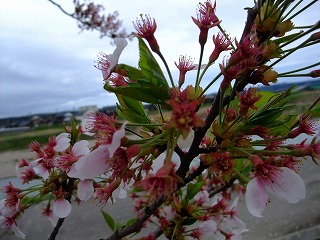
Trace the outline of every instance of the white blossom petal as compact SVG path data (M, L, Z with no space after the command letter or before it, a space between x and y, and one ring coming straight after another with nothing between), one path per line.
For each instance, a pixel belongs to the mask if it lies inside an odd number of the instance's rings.
M103 78L106 80L110 77L111 73L111 71L117 64L119 60L121 54L125 47L127 46L128 42L123 38L118 38L114 40L116 47L116 48L112 54L107 55L107 61L108 59L110 66L109 65L108 69L104 69L102 70Z
M283 195L288 202L291 203L295 203L302 199L304 199L306 194L306 190L304 182L300 176L292 170L288 168L284 167L281 167L281 182L276 183L281 185L283 191Z
M86 116L81 122L81 128L84 134L90 136L92 136L96 133L90 132L90 125L92 121L91 116L90 118L91 114L95 114L95 111L90 111L88 112L87 112Z
M88 154L90 152L89 147L88 148L89 142L86 140L82 140L80 141L75 143L73 147L72 146L72 151L75 156L79 156Z
M33 168L34 172L45 180L49 177L50 174L49 173L48 169L44 168L42 165L38 165Z
M211 236L217 229L217 223L213 220L206 220L208 221L201 222L199 225L199 231L202 236L205 236L210 234Z
M54 227L56 226L59 219L59 217L53 212L52 212L47 216L50 221L50 222L53 228Z
M113 156L116 150L120 147L121 143L121 139L125 136L125 127L127 123L126 121L121 127L120 129L115 132L114 133L113 135L111 144L107 145L108 146L109 154L110 152L110 157L114 157Z
M64 199L56 199L54 202L53 206L53 210L54 214L56 214L59 218L63 218L67 217L70 213L72 208L70 202L68 200Z
M124 189L120 189L119 192L118 197L119 199L123 199L127 198L127 191Z
M60 152L61 152L67 149L70 145L70 137L69 139L70 134L66 133L62 133L60 134L55 138L57 143L57 144L54 148L55 151Z
M78 183L77 194L80 200L85 201L86 201L92 196L94 192L94 188L92 184L91 180L87 179L82 181L81 181Z
M26 235L16 226L18 225L13 224L11 227L11 228L17 237L24 239L25 239Z
M261 213L262 213L265 207L267 202L268 196L262 182L257 178L259 177L254 177L248 184L246 189L245 200L248 211L254 216L258 217L262 217Z
M110 164L107 164L106 160L110 157L109 151L107 145L100 145L99 147L86 155L82 157L73 165L74 167L68 172L68 176L76 178L78 178L81 180L92 179L97 176L104 173L106 170L110 168Z
M14 207L7 207L5 204L6 199L2 199L1 201L0 199L0 216L9 217L10 217L16 212L16 208Z

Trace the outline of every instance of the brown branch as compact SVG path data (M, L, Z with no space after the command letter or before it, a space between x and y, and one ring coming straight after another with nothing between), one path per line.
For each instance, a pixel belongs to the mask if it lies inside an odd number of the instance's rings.
M231 181L222 186L218 188L214 189L213 190L209 192L209 198L211 198L216 195L216 194L221 192L227 189L233 185L233 183L236 179L237 178L233 178L230 180Z
M184 186L201 174L208 166L201 163L197 169L187 176L192 160L204 150L200 150L200 144L203 138L215 119L220 114L219 110L220 102L221 91L219 90L211 106L210 111L205 121L205 126L196 130L189 150L185 155L178 151L179 155L181 159L181 163L176 173L180 177L185 180L183 184L179 184L176 190L177 191ZM120 239L132 233L139 231L146 220L166 201L166 197L160 196L145 208L142 216L138 218L136 222L129 226L125 228L120 230L116 230L111 236L107 238L101 240L113 240ZM243 35L250 31L254 23L255 16L257 15L257 11L252 9L250 13L248 10L248 18L244 30ZM249 82L241 81L236 85L236 91L242 91ZM234 96L227 96L223 98L222 106L224 107L234 99ZM233 184L229 184L222 187L213 192L220 191L227 188ZM248 76L250 75L248 72Z
M74 14L71 14L65 11L61 6L62 5L60 5L55 2L51 0L48 0L48 1L57 7L65 14L71 17L76 20L77 20L81 21L79 19L74 16Z
M159 207L165 202L166 198L165 196L161 195L154 201L145 208L143 214L131 225L123 229L119 229L117 230L110 236L106 239L101 239L104 240L116 240L121 239L126 236L127 236L132 233L136 232L140 230L143 224Z
M50 235L49 239L47 240L55 240L56 237L59 232L59 231L61 227L64 222L65 218L59 218L57 223ZM67 179L69 180L66 186L66 192L68 192L68 196L65 199L69 201L71 203L72 194L73 190L74 179L70 178Z
M56 225L51 233L51 234L48 240L55 240L56 237L59 232L59 230L63 223L65 219L66 218L59 218L59 219Z
M104 37L105 36L112 38L121 37L128 38L130 41L132 38L132 36L128 35L125 30L123 27L123 29L119 31L121 24L122 26L122 22L116 19L118 13L115 11L112 16L112 13L107 16L100 16L100 20L99 24L93 22L92 17L90 18L92 19L82 19L78 16L77 12L72 13L68 13L63 7L54 1L52 0L47 0L51 3L57 7L62 12L66 15L78 21L78 26L82 31L85 30L96 30L101 33L100 34L100 38ZM107 23L107 25L103 25L103 23ZM103 8L100 4L98 6ZM107 22L110 21L112 22Z

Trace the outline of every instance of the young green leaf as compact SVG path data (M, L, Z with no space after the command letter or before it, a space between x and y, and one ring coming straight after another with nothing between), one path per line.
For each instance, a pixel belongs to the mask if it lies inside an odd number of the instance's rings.
M164 75L161 69L156 60L153 56L152 53L142 39L142 38L138 37L139 45L140 57L139 62L139 66L144 75L148 77L148 78L154 85L168 89L169 89L168 84Z
M187 202L193 198L200 190L204 184L204 182L202 181L194 183L189 183L187 186L187 190L185 198L186 202Z
M102 214L105 220L105 221L112 231L115 231L115 227L116 225L114 219L106 212L102 209L101 210Z

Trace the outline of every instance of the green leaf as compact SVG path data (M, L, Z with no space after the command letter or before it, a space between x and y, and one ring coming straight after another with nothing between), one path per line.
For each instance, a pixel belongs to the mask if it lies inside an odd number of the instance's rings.
M252 125L269 126L273 126L278 123L275 121L279 118L284 110L283 108L276 108L274 109L269 109L259 113L260 114L255 114L251 116L248 120L244 121L246 122L246 124Z
M141 102L138 101L128 97L122 96L118 94L116 94L119 101L119 105L118 103L116 110L118 115L124 119L134 123L139 123L146 124L150 123L150 121Z
M250 164L243 168L242 172L241 170L241 174L244 176L247 176L251 171L252 169L252 165Z
M180 224L183 226L187 225L191 225L195 223L198 219L193 217L189 217L184 219L183 219Z
M315 109L309 110L308 109L307 114L311 114L313 118L314 117L320 117L320 106L318 107L313 108Z
M139 115L144 117L145 118L149 120L146 113L144 108L141 102L138 101L128 97L120 96L118 95L117 97L121 106L124 108L132 110L134 112Z
M133 224L137 219L138 218L131 218L133 219L129 219L125 225L127 227Z
M103 86L107 91L115 93L124 96L129 97L135 100L143 102L156 104L160 104L164 103L164 100L166 100L170 98L170 92L167 90L158 86L152 84L146 83L141 84L139 83L131 83L127 85L129 86L117 87L113 87L107 83Z
M101 210L101 211L105 220L105 221L112 231L115 231L115 227L116 225L114 219L111 217L113 216L111 216L102 209Z
M298 32L300 33L295 33L279 38L275 40L272 41L274 42L278 45L282 43L287 42L291 40L296 37L302 33L304 32L302 31Z
M50 200L51 196L48 194L46 195L41 195L31 196L27 196L27 195L22 198L21 203L22 204L37 204L47 200Z
M129 79L138 82L150 82L146 76L145 76L141 70L125 64L118 64L115 71L118 72L120 69L125 71L126 75Z
M186 202L187 202L195 196L200 190L204 184L204 182L202 181L195 183L189 183L187 186L187 190L185 198Z
M241 171L243 164L244 159L242 158L238 158L240 159L236 159L235 162L236 164L234 168L239 172L241 172Z
M139 43L139 48L140 54L139 65L140 69L135 68L128 65L122 64L118 64L116 68L116 72L120 71L125 72L125 76L132 80L125 86L112 87L108 82L103 86L107 91L112 92L118 95L126 96L138 101L155 104L165 104L166 100L170 99L170 93L168 84L164 75L160 67L150 51L147 46L142 39L138 37Z
M142 38L138 37L139 45L140 56L139 63L139 67L140 67L143 74L148 77L148 79L152 81L153 84L160 87L160 86L164 88L169 89L168 84L164 75L161 69L156 60L153 56L151 51L149 49L145 43Z

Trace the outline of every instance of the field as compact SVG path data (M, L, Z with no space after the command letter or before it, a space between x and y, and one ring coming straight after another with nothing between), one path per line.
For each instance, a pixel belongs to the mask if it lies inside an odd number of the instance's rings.
M0 152L11 150L17 150L26 149L31 142L35 140L42 144L46 143L50 136L56 136L60 133L63 132L63 128L57 125L53 126L43 126L30 130L18 132L12 132L0 133ZM320 96L320 90L316 90L312 91L302 91L296 92L291 96L289 98L289 105L295 105L295 107L290 110L290 113L295 114L305 112L312 103L316 99ZM203 114L205 112L205 108L200 110ZM317 107L319 107L320 105L318 102ZM204 107L209 107L208 105ZM318 115L319 118L319 112Z

